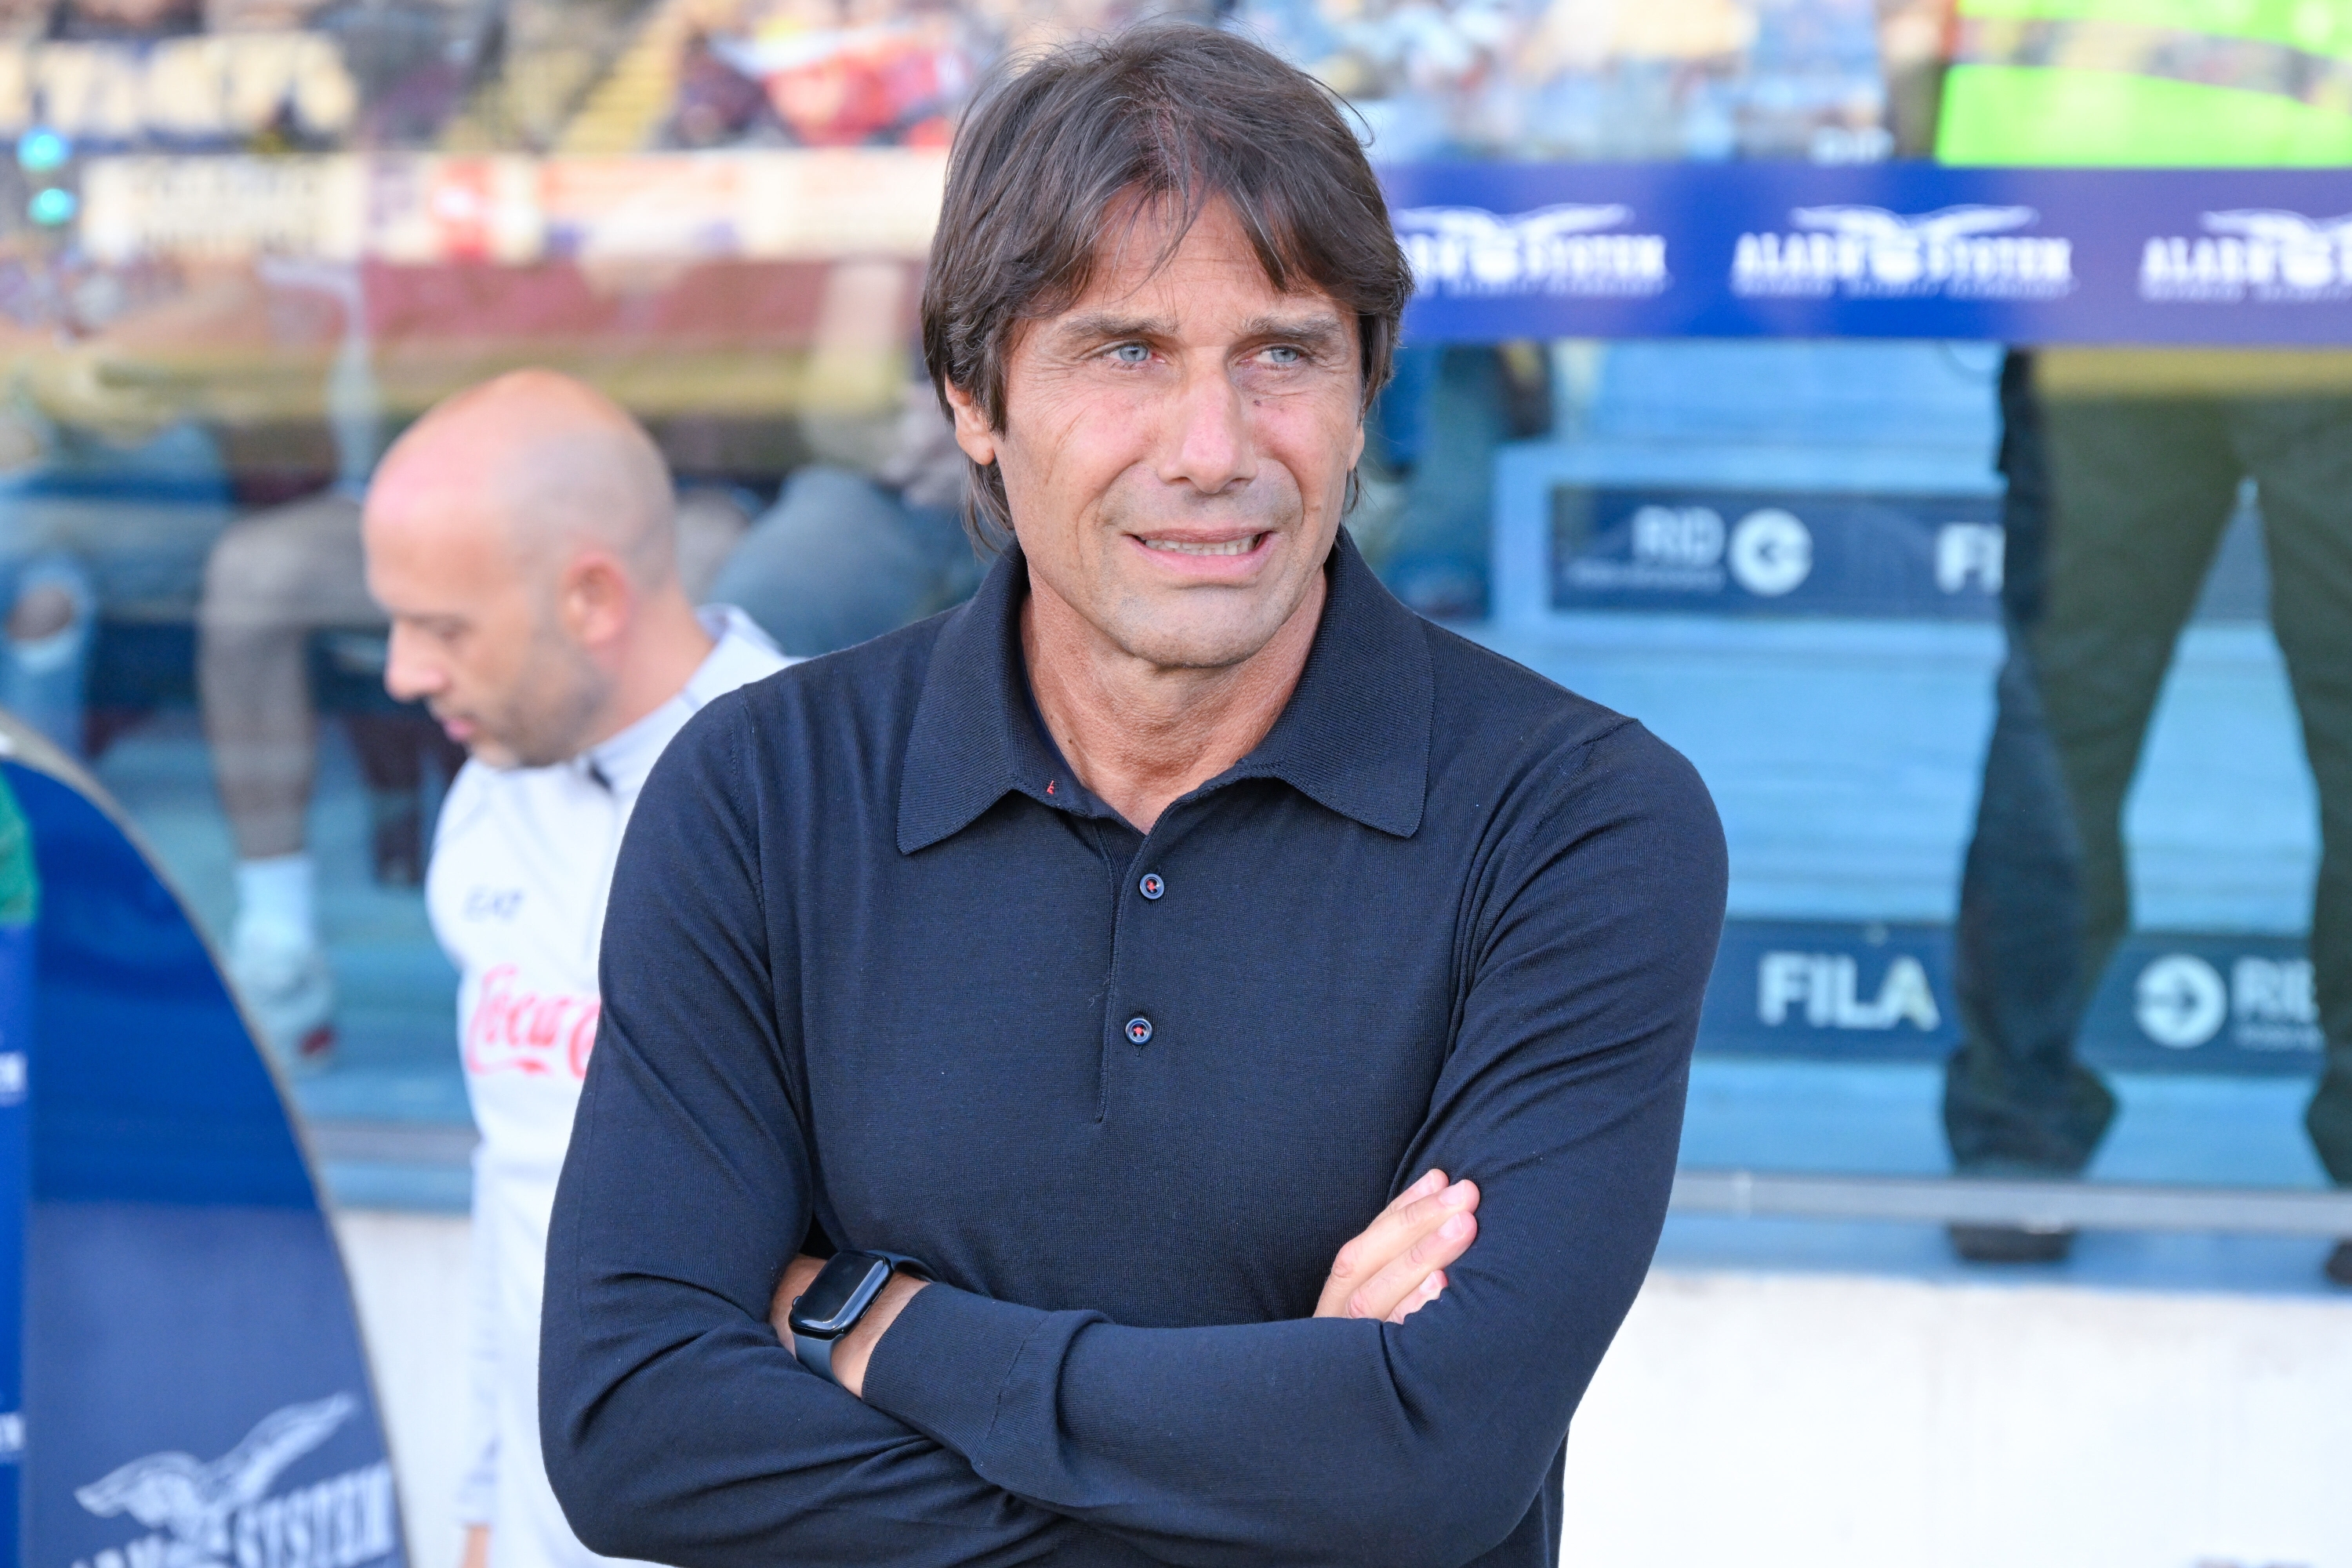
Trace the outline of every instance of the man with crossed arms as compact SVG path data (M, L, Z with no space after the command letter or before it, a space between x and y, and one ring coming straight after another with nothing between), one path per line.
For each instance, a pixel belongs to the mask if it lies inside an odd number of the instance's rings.
M704 1568L815 1563L1540 1564L1556 1559L1569 1419L1643 1276L1666 1210L1696 1019L1724 910L1724 843L1690 766L1638 726L1412 616L1381 588L1339 524L1411 281L1361 145L1323 89L1252 43L1204 29L1160 26L1024 62L986 90L961 128L926 283L925 349L972 470L978 522L1003 552L968 605L712 702L656 766L621 855L604 946L604 1018L551 1229L540 1397L550 1477L574 1528L597 1549Z

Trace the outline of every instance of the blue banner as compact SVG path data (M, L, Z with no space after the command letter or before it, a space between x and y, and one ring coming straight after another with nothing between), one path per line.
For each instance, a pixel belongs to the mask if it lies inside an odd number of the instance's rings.
M31 1085L30 1194L16 1194L16 1215L28 1217L23 1317L26 1381L20 1422L24 1563L44 1568L401 1568L404 1556L393 1478L341 1259L280 1090L187 912L113 815L71 771L8 763L5 772L31 830L42 899L30 945L29 1033L25 1049ZM28 987L0 967L0 1029L21 1040Z
M1785 336L1963 339L2012 342L2352 344L2352 182L2343 171L1981 169L1906 162L1847 165L1753 162L1719 163L1393 165L1382 172L1395 221L1419 282L1405 330L1422 342L1562 337Z
M1999 499L1991 495L1916 496L1739 490L1702 487L1639 489L1561 485L1553 489L1550 605L1556 610L1621 609L1730 614L1989 619L1998 616L2004 555Z
M1959 1041L1949 929L1941 925L1735 921L1727 926L1705 1005L1697 1048L1707 1054L1841 1060L1940 1062ZM2309 962L2301 940L2284 937L2139 932L2126 939L2102 978L2078 1034L2078 1053L2093 1065L2122 1070L2308 1075L2317 1073L2325 1058Z

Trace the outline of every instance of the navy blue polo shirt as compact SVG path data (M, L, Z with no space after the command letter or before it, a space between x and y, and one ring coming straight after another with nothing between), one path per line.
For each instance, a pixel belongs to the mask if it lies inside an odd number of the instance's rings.
M1645 1272L1666 1207L1696 1019L1724 910L1725 848L1709 796L1685 761L1639 726L1409 613L1381 587L1343 534L1303 678L1261 745L1138 833L1084 788L1037 721L1019 645L1025 563L1008 553L967 606L712 701L673 744L646 785L617 867L602 952L604 1012L550 1232L540 1395L548 1474L580 1537L597 1552L702 1568L808 1563L1543 1564L1557 1557L1563 1445L1576 1405ZM770 1295L814 1218L837 1245L913 1254L936 1275L878 1343L860 1402L800 1367L768 1327ZM1441 1298L1401 1324L1308 1319L1336 1250L1431 1165L1481 1184L1480 1233Z

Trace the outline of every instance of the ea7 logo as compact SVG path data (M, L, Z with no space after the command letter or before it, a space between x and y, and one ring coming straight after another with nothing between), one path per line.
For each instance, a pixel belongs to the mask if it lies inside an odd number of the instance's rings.
M1418 207L1396 211L1392 219L1416 279L1417 291L1424 295L1468 298L1524 294L1638 298L1657 294L1667 286L1666 241L1660 234L1603 233L1632 222L1633 209L1621 205L1561 204L1521 214L1503 215L1468 206Z
M178 1450L155 1453L130 1462L74 1493L86 1510L103 1518L126 1513L155 1532L76 1563L73 1568L354 1568L394 1552L397 1544L392 1478L383 1461L282 1495L268 1495L272 1483L292 1463L319 1447L359 1407L352 1395L341 1393L318 1402L286 1406L263 1418L230 1453L207 1463Z
M2074 288L2070 239L2010 233L2037 224L2040 215L2032 207L1961 205L1915 216L1862 205L1796 208L1790 214L1791 232L1744 233L1737 242L1731 278L1732 291L1744 297L1891 298L1938 295L1955 299L2040 300L2063 296Z
M2152 301L2234 303L2249 300L2288 303L2342 300L2352 296L2352 215L2317 221L2289 210L2242 209L2202 214L2204 235L2150 237L2144 247L2139 280L2140 298Z

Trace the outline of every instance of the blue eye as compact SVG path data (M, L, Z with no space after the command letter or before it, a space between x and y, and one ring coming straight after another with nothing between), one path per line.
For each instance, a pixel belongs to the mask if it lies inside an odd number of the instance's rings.
M1150 352L1148 345L1129 342L1118 345L1111 351L1118 363L1132 365L1140 365L1148 361Z
M1265 351L1267 355L1276 364L1287 366L1302 363L1304 356L1300 349L1291 345L1275 345Z

